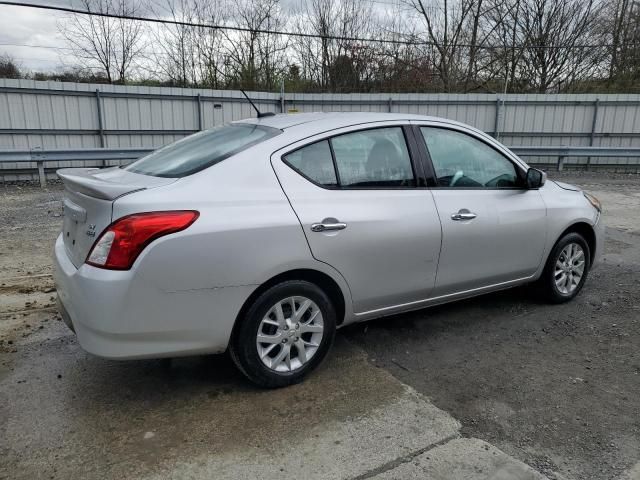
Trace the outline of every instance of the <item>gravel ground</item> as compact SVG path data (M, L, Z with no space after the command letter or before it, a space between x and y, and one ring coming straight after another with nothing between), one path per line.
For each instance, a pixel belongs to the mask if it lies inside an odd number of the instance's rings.
M367 351L371 365L382 368L423 394L462 423L463 434L485 440L551 477L561 476L571 479L611 479L633 469L640 459L640 269L640 177L636 175L574 172L549 176L582 186L602 199L608 228L605 259L591 274L583 292L574 302L556 307L540 304L525 287L346 328L341 337ZM60 185L50 185L46 191L33 186L0 186L0 381L14 368L13 357L23 345L31 345L23 360L37 362L43 354L34 341L47 343L45 353L56 361L80 355L75 339L64 331L54 308L55 294L50 276L52 243L60 226ZM100 367L102 361L92 358L87 367L114 369L126 376L122 367ZM215 360L223 365L225 382L234 377L224 360ZM235 379L223 392L245 388ZM158 378L164 374L155 367L151 367ZM72 385L73 391L82 392L82 386ZM203 381L197 369L198 385Z

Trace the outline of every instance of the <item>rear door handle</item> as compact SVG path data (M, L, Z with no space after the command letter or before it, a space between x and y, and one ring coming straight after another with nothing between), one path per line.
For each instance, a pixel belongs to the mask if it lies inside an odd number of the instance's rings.
M336 231L345 229L348 225L346 223L338 222L339 221L331 222L326 222L326 220L321 223L315 223L311 225L311 229L313 232L317 232Z
M451 219L455 221L462 221L475 219L478 216L474 213L473 213L466 209L460 209L458 212L451 215Z

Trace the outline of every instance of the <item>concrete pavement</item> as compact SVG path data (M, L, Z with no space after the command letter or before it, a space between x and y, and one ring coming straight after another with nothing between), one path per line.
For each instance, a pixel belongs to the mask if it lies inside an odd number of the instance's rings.
M385 371L372 365L361 350L340 337L328 362L304 383L284 390L266 391L253 389L239 377L225 356L164 361L112 362L89 356L80 349L70 332L47 312L35 312L29 322L45 326L31 334L17 339L12 350L0 353L0 417L3 429L0 439L0 478L23 479L112 478L179 479L214 478L218 479L257 478L354 479L427 478L439 478L496 478L538 479L529 468L483 442L460 438L460 423Z

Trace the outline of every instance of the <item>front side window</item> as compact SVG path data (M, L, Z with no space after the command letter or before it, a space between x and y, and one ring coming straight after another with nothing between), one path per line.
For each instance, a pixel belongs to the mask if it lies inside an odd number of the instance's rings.
M438 185L442 187L477 188L512 188L520 186L516 168L513 163L501 154L483 142L463 133L440 128L421 127L421 131L425 141L434 167Z
M402 127L391 127L366 130L340 135L331 139L341 186L346 187L400 187L415 186L415 179Z
M246 123L247 124L231 124L196 133L155 151L131 164L123 169L136 173L154 176L175 178L187 176L215 164L252 146L276 135L282 132L278 129Z

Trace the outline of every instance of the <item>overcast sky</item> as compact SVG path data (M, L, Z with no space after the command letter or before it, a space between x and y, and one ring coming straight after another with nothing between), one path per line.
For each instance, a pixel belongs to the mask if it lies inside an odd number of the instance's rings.
M15 59L21 69L39 71L53 71L62 66L71 66L75 64L73 57L65 57L65 42L58 31L57 23L65 19L65 13L24 7L0 5L0 54L6 53ZM49 5L72 6L78 8L83 8L72 0L26 0L32 3ZM386 5L397 2L399 0L371 0L373 9L384 10ZM284 10L291 10L303 0L280 0ZM20 45L32 45L42 47L57 47L63 49L29 47Z
M17 44L27 44L60 47L64 47L64 42L57 31L56 22L62 16L56 12L23 7L0 5L0 53L9 53L24 69L51 70L61 64L58 50L46 48L34 48L15 46ZM59 1L37 2L44 4L70 5L69 1L57 0Z

